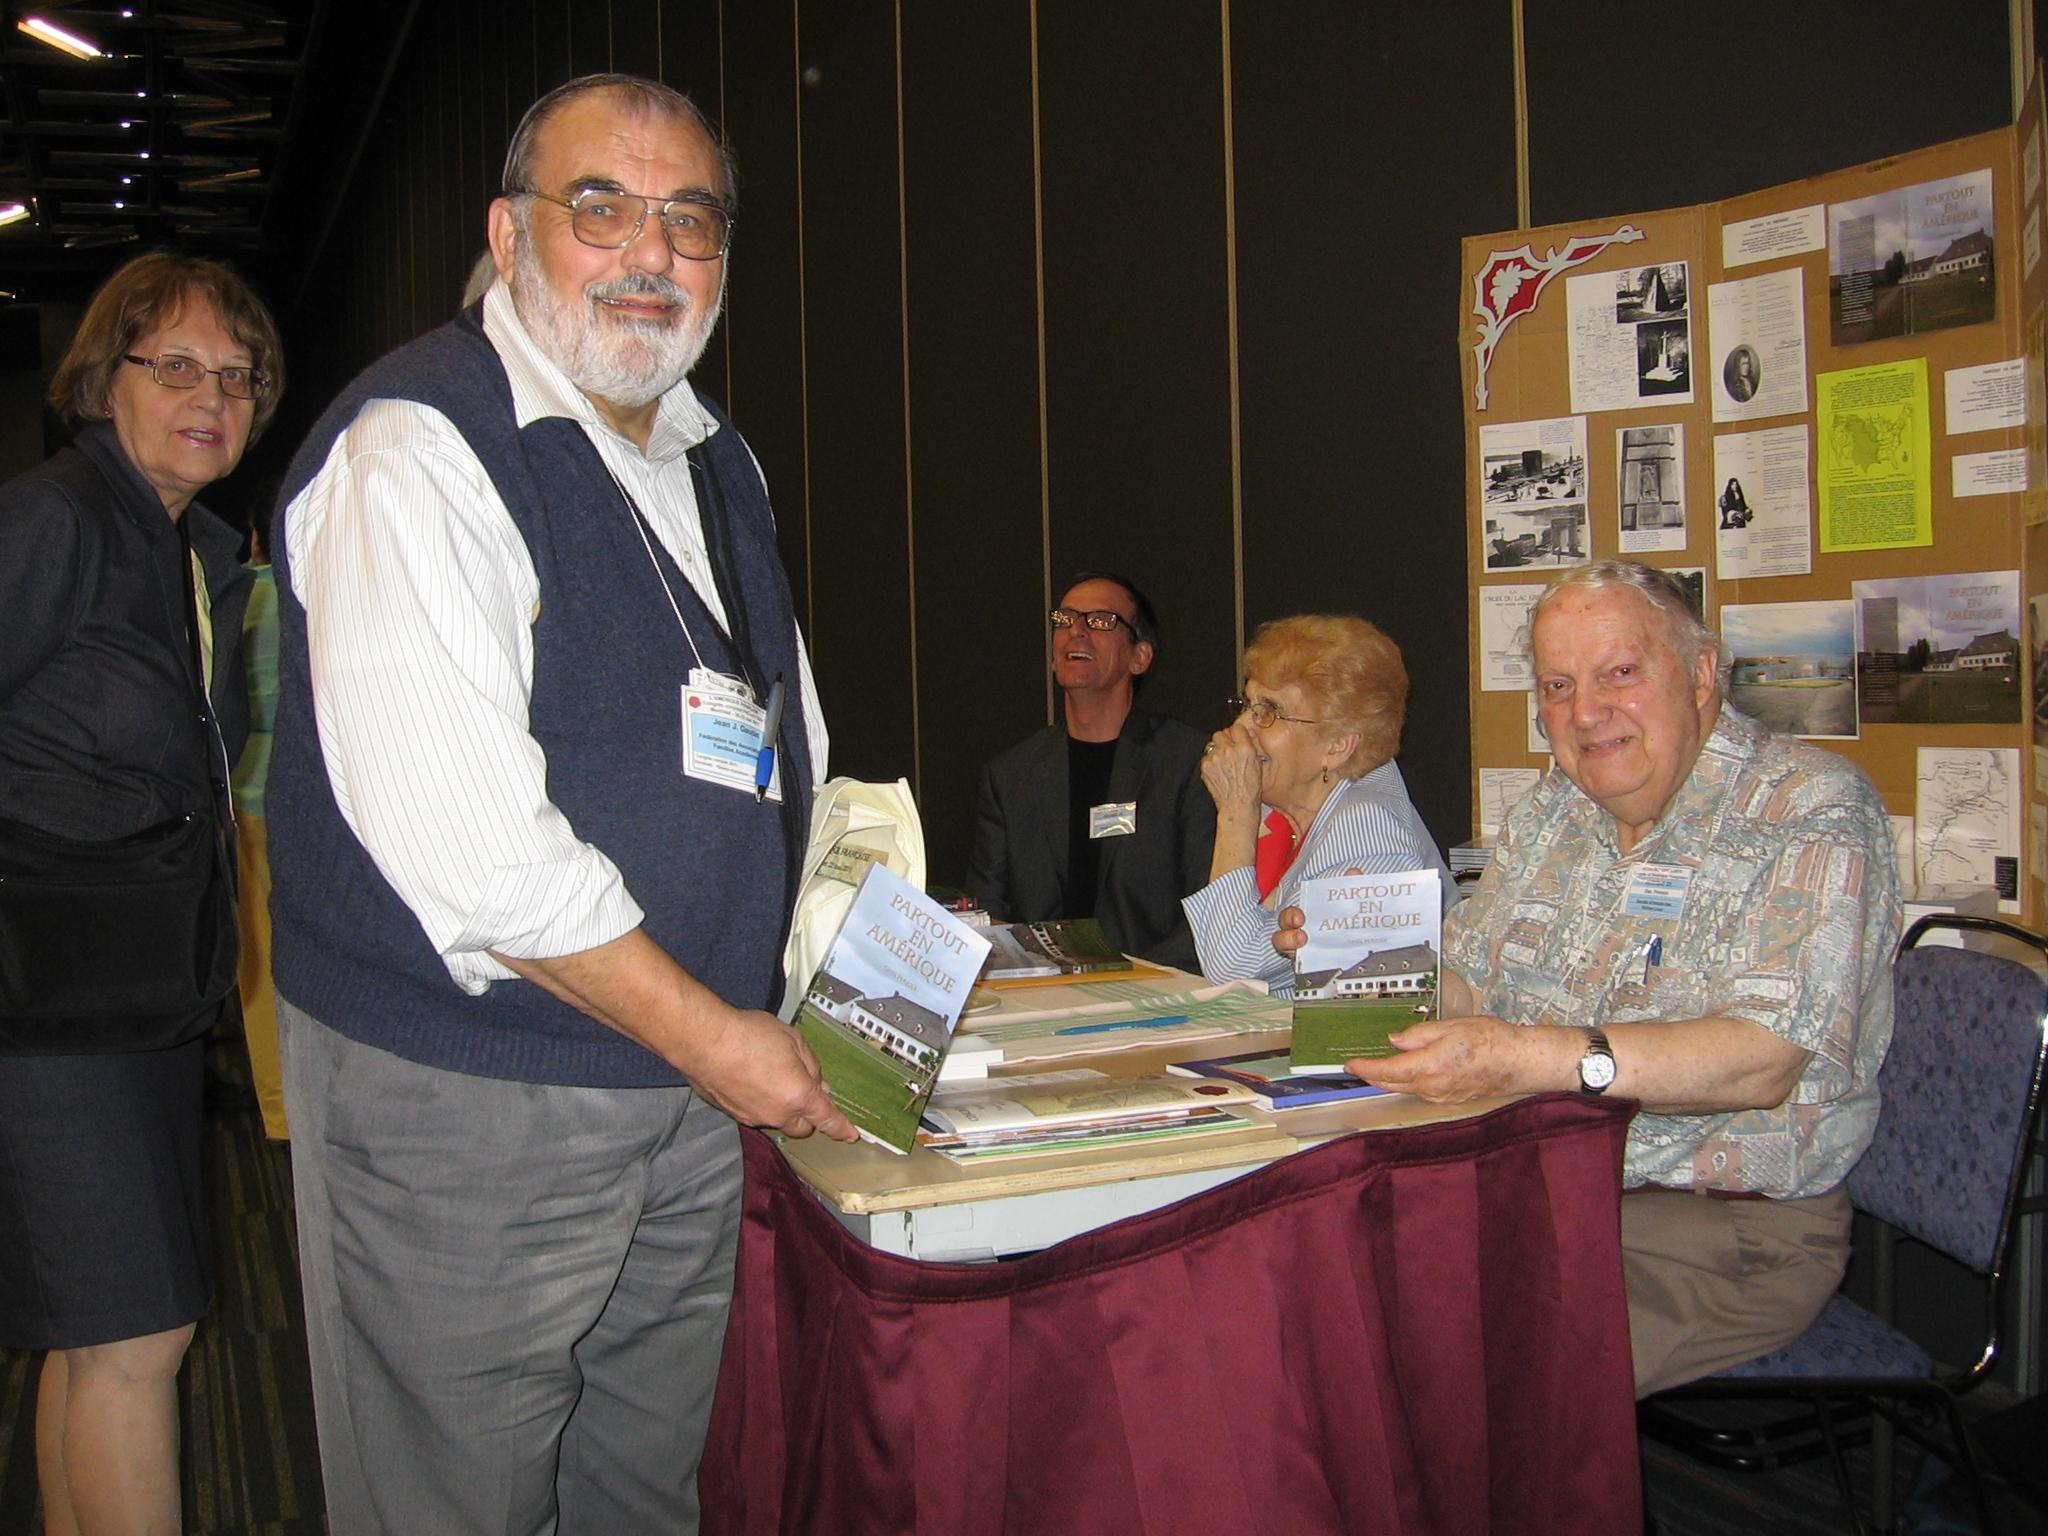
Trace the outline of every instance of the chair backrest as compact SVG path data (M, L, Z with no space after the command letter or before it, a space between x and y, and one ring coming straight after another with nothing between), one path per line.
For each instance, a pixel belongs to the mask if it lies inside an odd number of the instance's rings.
M1988 919L1939 915L1914 923L1894 958L1895 1030L1880 1076L1881 1109L1873 1143L1847 1179L1854 1205L1986 1275L1998 1265L2026 1169L2026 1153L2039 1112L2048 1024L2048 981L2023 963L1975 950L1914 946L1924 932L1937 927L1999 933L2048 960L2048 941L2018 926Z

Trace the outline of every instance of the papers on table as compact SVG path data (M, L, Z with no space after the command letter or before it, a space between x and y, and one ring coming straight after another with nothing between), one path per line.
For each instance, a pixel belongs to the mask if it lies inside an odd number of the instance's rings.
M1005 994L999 1011L965 1020L957 1038L965 1047L999 1047L1003 1063L1011 1063L1287 1029L1292 1017L1288 1001L1269 997L1262 981L1207 982L1178 972L1166 976L1076 982L1061 987Z

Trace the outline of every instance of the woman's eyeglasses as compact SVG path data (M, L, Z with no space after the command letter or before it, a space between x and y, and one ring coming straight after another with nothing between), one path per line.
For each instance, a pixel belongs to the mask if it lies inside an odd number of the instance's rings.
M122 355L125 362L147 368L156 383L166 387L185 390L198 388L209 373L218 378L223 394L235 399L254 400L260 398L268 391L269 377L252 367L234 366L210 370L194 359L173 353L165 353L155 357L143 357L130 354Z
M1276 703L1268 699L1251 699L1236 696L1226 701L1233 718L1247 716L1254 727L1262 730L1269 728L1278 720L1292 723L1315 724L1323 723L1318 720L1284 714Z

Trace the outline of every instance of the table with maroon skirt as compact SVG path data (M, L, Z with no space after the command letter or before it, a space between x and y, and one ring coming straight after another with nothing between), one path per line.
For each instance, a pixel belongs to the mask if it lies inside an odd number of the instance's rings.
M1517 1536L1640 1531L1640 1489L1618 1225L1620 1151L1633 1105L1550 1094L1459 1117L1341 1136L1300 1150L1291 1116L1247 1151L1253 1170L1175 1204L1112 1222L1007 1263L931 1263L861 1243L820 1196L842 1203L874 1149L801 1146L746 1132L746 1192L732 1316L700 1483L706 1536L1032 1536L1513 1532ZM968 1198L950 1164L932 1170L933 1200ZM1056 1158L1036 1176L1072 1182Z

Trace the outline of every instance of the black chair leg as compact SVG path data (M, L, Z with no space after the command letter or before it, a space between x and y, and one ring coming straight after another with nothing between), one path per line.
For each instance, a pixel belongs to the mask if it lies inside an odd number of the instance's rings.
M1841 1443L1835 1427L1832 1403L1823 1395L1814 1399L1816 1421L1823 1437L1839 1491L1849 1515L1852 1536L1865 1536L1853 1483L1849 1475Z
M1957 1448L1958 1466L1969 1479L1981 1531L1986 1536L1997 1536L1998 1528L1993 1515L1981 1465L1971 1437L1963 1420L1958 1401L1952 1396L1945 1401L1950 1434Z
M1896 1425L1888 1412L1876 1411L1873 1418L1871 1442L1872 1482L1872 1530L1879 1536L1891 1536L1896 1528Z

